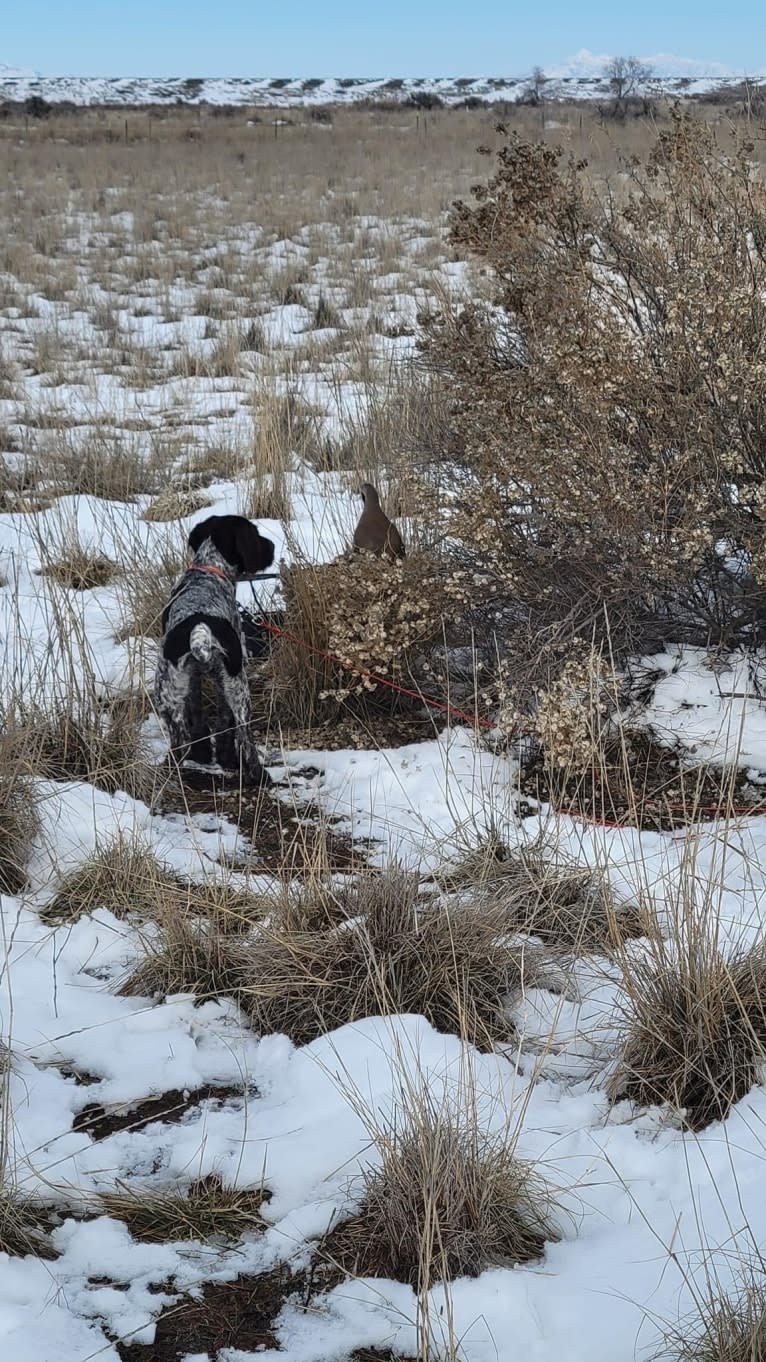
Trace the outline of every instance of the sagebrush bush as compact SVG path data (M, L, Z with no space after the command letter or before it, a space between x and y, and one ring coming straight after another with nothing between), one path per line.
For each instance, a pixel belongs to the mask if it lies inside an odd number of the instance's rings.
M301 722L315 716L330 703L373 698L380 703L395 703L394 694L384 681L399 682L416 691L429 674L423 669L424 654L440 637L463 587L462 579L449 580L436 557L426 553L414 553L402 562L393 563L364 554L349 555L327 564L292 566L282 571L285 606L284 636L277 639L271 658L276 696Z
M756 636L766 600L766 522L762 480L766 447L766 188L752 173L751 146L743 140L726 156L711 130L691 115L676 115L645 156L626 166L621 193L601 193L583 162L564 159L557 148L511 137L499 153L495 175L477 189L475 205L456 204L451 239L494 271L497 307L444 310L427 324L430 357L449 380L462 471L451 503L455 550L463 562L480 567L492 585L484 621L502 637L503 650L515 659L523 698L557 674L575 636L599 647L608 639L618 659L626 650L647 650L662 639L727 642Z

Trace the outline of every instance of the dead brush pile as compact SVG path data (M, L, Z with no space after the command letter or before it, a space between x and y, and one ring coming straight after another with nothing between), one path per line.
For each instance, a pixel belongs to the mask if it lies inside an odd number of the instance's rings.
M395 705L400 698L384 683L392 682L429 693L434 685L429 679L429 649L442 638L446 619L453 618L466 585L462 577L448 577L434 554L413 552L405 561L393 563L363 554L349 555L327 564L285 568L282 575L285 606L284 635L276 639L271 657L275 698L280 709L301 724L326 712L329 706L361 704Z
M726 155L710 129L690 115L676 115L645 156L625 165L620 194L602 191L581 161L566 160L556 147L510 138L499 153L494 175L475 191L475 204L457 203L452 218L452 242L491 269L496 285L496 310L446 308L427 324L428 356L448 382L460 466L451 507L458 562L491 578L492 594L475 613L476 626L500 640L500 653L514 658L519 705L528 712L536 691L555 679L574 646L603 648L615 658L649 651L666 640L730 644L758 633L766 604L766 505L763 482L766 405L766 187L752 173L752 146L742 139Z

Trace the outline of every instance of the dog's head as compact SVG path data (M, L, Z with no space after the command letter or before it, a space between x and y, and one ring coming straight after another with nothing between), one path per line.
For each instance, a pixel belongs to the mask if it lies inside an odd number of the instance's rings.
M191 550L195 553L206 540L211 540L218 553L230 564L239 578L247 578L264 571L272 564L274 557L274 543L269 539L260 535L256 525L243 516L233 515L212 515L192 527L188 540Z

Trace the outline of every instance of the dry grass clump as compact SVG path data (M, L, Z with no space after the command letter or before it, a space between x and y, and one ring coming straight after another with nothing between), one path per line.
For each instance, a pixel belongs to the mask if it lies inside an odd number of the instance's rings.
M486 1267L508 1267L542 1258L546 1245L559 1237L551 1222L549 1193L530 1166L516 1158L511 1132L487 1134L481 1130L474 1110L450 1110L444 1098L426 1090L406 1096L404 1106L387 1124L370 1126L380 1163L362 1172L362 1198L356 1213L332 1235L327 1248L348 1272L364 1277L383 1277L410 1283L416 1290L425 1291L434 1282L479 1275Z
M528 953L507 944L504 914L491 906L478 909L422 903L417 878L398 871L361 875L342 893L310 888L304 897L278 896L263 902L219 886L191 886L174 901L170 898L144 943L145 956L122 985L123 994L157 997L184 991L200 998L233 997L263 1034L284 1033L299 1045L349 1022L373 1015L422 1014L439 1030L464 1036L484 1048L513 1035L506 1004L532 974ZM260 916L260 925L246 934Z
M655 938L644 955L626 954L623 970L624 1007L622 1019L624 1034L617 1070L610 1086L613 1099L626 1098L641 1105L669 1104L681 1113L685 1126L696 1131L725 1118L732 1105L744 1097L759 1079L766 1054L766 945L762 941L724 957L714 933L705 922L688 914L683 924L674 926L671 941Z
M322 447L325 469L355 469L361 483L374 478L381 467L392 470L397 491L405 493L416 480L418 471L430 470L430 481L439 481L441 465L446 474L463 455L452 417L453 397L446 380L423 365L410 361L391 366L383 384L377 374L365 383L364 400L351 410L342 404L343 417L340 438Z
M761 1362L766 1359L766 1285L762 1263L748 1265L738 1292L728 1294L713 1281L707 1283L705 1296L697 1300L695 1315L667 1333L662 1348L656 1355L655 1362Z
M118 566L103 555L91 552L78 542L73 541L65 548L61 557L46 563L38 570L38 575L52 578L60 585L75 591L85 591L108 585L119 572Z
M163 522L185 518L214 503L203 491L194 489L179 489L168 485L146 507L140 518L148 522Z
M547 858L536 847L509 850L499 838L490 838L456 863L445 867L438 876L440 883L455 889L479 890L486 899L502 909L507 916L508 931L539 937L544 944L576 953L606 953L616 948L625 940L646 934L649 923L641 909L633 903L616 904L605 876L589 868L555 862Z
M158 475L150 466L136 438L130 439L125 432L105 424L95 425L84 434L75 430L61 430L53 447L45 450L45 468L56 491L65 494L84 494L115 501L129 501L141 493L155 490Z
M5 734L0 734L0 762L2 766L0 773L0 893L15 894L25 887L27 879L27 864L38 825L37 810L34 790L19 763L19 756L13 736L8 740Z
M45 1206L21 1194L0 1176L0 1251L12 1257L30 1256L40 1259L55 1259L58 1255L45 1232L51 1225L51 1214Z
M151 933L147 934L144 943L144 957L121 985L120 992L126 996L163 997L178 993L189 993L202 1000L227 996L238 999L252 966L247 944L235 933L218 930L215 924L193 919L184 910L180 902L168 903Z
M248 475L241 513L254 520L269 519L288 521L291 515L291 503L287 480L284 473L276 472L264 472L254 468Z
M264 1188L239 1188L225 1185L220 1178L212 1174L183 1187L157 1189L153 1187L128 1188L100 1194L99 1205L104 1213L125 1223L134 1239L143 1242L165 1243L191 1241L237 1240L245 1234L265 1228L260 1209L270 1195Z
M391 868L381 874L359 875L347 903L340 902L337 926L322 930L306 929L289 918L281 923L277 914L256 936L239 979L240 1003L261 1033L284 1033L299 1045L327 1031L370 1015L421 1014L439 1031L460 1035L484 1048L513 1035L506 1004L533 972L528 957L508 944L505 914L491 906L479 909L422 901L417 877Z
M100 907L106 908L118 917L126 917L134 913L145 919L157 918L169 896L179 893L179 882L160 863L149 847L130 835L121 832L113 841L97 849L83 864L66 876L56 896L41 913L44 920L53 923L72 922Z
M363 554L349 555L327 564L290 566L282 571L285 606L284 636L278 638L272 650L272 672L275 695L281 706L299 723L308 723L331 704L375 698L379 703L396 703L395 693L383 683L390 680L418 690L418 675L426 678L421 652L441 637L445 617L457 608L454 599L450 602L450 584L436 559L427 553L413 553L403 562L392 563Z
M13 721L13 741L30 769L47 779L85 781L110 793L124 792L150 804L158 783L158 772L141 733L142 705L131 696L104 707L95 694L83 692L63 698L49 707L19 705Z
M284 389L271 382L260 381L252 395L254 419L254 435L251 461L257 470L274 472L289 469L294 459L311 461L322 441L322 424L319 413L309 404L295 386L289 386Z
M245 934L262 919L267 907L265 900L248 890L233 884L227 878L217 877L198 882L191 882L180 886L180 898L182 905L188 913L198 916L211 932L227 934Z

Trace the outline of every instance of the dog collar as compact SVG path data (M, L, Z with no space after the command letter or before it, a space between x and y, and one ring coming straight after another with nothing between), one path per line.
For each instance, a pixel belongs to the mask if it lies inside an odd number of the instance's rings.
M188 565L187 570L207 573L215 575L227 582L230 580L225 571L218 567L212 564L200 564L192 563Z

